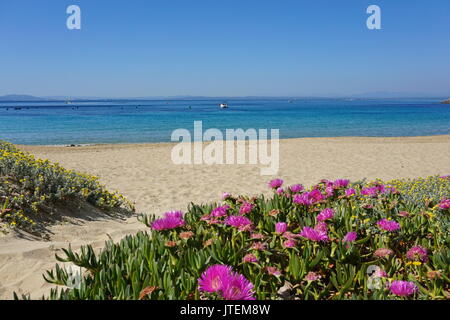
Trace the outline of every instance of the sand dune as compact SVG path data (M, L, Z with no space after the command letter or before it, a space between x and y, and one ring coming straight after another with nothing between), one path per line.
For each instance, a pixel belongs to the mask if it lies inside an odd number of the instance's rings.
M268 191L266 185L273 176L260 176L260 165L174 165L171 160L172 144L137 144L133 145L104 145L80 147L56 147L26 146L20 147L42 158L47 158L69 168L99 176L102 182L111 190L117 190L136 203L138 212L160 214L169 210L179 209L184 210L191 201L199 203L219 200L222 191L250 195ZM342 178L357 179L366 178L371 179L378 178L385 179L414 177L450 173L450 135L429 137L385 138L311 138L281 140L280 145L280 170L276 176L285 180L287 184L299 183L310 185L323 178L331 179ZM89 243L100 249L109 237L117 240L127 234L146 229L132 217L124 220L101 218L95 221L79 220L77 224L64 224L51 227L53 235L50 242L16 234L0 237L0 298L7 299L12 298L12 292L31 293L32 298L38 298L49 290L41 274L55 264L54 254L62 247L67 247L70 242L74 248Z

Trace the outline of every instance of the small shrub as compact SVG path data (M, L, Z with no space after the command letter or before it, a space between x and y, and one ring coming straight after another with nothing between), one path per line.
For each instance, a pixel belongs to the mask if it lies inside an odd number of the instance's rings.
M53 214L57 212L60 206L83 202L88 203L104 211L120 208L127 210L133 210L133 205L120 194L108 192L99 182L97 177L92 176L65 169L58 164L47 160L37 159L32 155L20 151L12 144L0 141L0 221L8 224L13 227L18 227L33 231L39 227L35 220L51 220Z

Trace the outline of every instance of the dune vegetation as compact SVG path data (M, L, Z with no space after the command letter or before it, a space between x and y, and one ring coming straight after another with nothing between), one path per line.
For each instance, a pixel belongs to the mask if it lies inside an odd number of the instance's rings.
M133 204L119 194L107 191L105 187L100 184L97 177L92 176L65 169L58 164L47 160L37 159L32 155L20 151L12 144L0 140L0 230L7 231L15 228L22 229L35 233L44 233L45 225L60 218L61 212L74 212L80 209L86 210L86 206L91 206L105 213L111 213L119 211L134 211Z
M268 183L273 192L273 196L245 197L224 193L221 203L202 205L191 204L187 212L168 212L162 217L141 215L139 219L148 226L148 231L128 236L116 244L110 240L99 254L88 245L76 252L69 248L56 258L66 266L58 265L44 275L47 282L57 285L45 299L220 299L233 300L280 299L450 299L450 178L435 176L410 180L372 181L323 180L309 189L299 184L286 187L279 178Z

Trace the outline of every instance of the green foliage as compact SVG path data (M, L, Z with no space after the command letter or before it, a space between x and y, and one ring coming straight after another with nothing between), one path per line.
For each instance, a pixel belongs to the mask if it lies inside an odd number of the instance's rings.
M392 192L382 193L374 197L362 196L360 190L367 185L355 182L356 195L346 196L343 188L334 190L333 195L309 207L293 203L293 194L289 192L266 199L262 196L256 198L232 197L225 201L230 207L228 215L238 215L240 206L245 201L251 202L254 207L246 216L253 222L254 230L241 231L223 223L212 223L204 218L218 205L191 205L184 217L186 224L180 228L158 231L150 229L155 216L141 216L140 220L149 227L149 231L126 237L118 243L108 242L100 253L95 254L90 246L83 247L80 253L74 253L70 248L64 251L64 257L56 257L60 261L82 267L83 273L77 286L69 284L70 275L66 269L58 266L44 275L47 281L59 286L51 291L48 299L202 299L197 280L207 267L217 263L231 266L253 283L257 299L407 299L390 294L388 283L394 280L412 281L420 288L410 299L445 299L449 297L450 275L450 257L449 210L441 209L431 202L414 203L409 193L405 195ZM295 238L296 244L293 248L285 247L286 236L275 233L275 223L287 221L289 233L298 234L306 226L315 227L317 214L324 208L333 208L336 212L334 218L328 221L329 242L316 242L300 237ZM426 262L414 261L407 258L407 251L417 244L427 249L429 258ZM391 232L380 229L376 223L382 219L396 220L400 225L400 230ZM373 285L373 278L366 273L373 265L387 272L385 277L376 278L377 286ZM357 240L353 242L342 242L343 237L350 231L357 232ZM388 247L394 253L384 257L375 255L375 250ZM244 255L253 253L259 262L243 262ZM275 267L282 275L274 275L268 271L270 267ZM264 243L264 248L255 249L254 243ZM325 192L323 183L316 187Z

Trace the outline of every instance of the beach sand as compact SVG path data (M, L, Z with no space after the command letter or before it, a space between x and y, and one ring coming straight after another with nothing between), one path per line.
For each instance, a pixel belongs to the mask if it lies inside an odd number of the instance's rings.
M286 184L301 183L308 186L322 179L346 178L356 180L364 178L375 179L409 178L440 174L450 174L450 136L434 136L430 137L368 138L312 138L280 140L280 169L276 176L260 176L260 165L174 165L171 160L171 150L175 144L163 144L101 145L77 147L19 146L24 150L43 158L58 162L65 167L95 175L111 190L117 190L136 203L137 212L160 214L169 210L185 210L189 202L202 203L219 200L222 192L251 195L268 192L267 182L276 177L284 179ZM0 299L11 299L13 290L20 293L31 293L31 298L38 298L53 286L44 283L42 276L44 271L53 267L56 262L54 255L62 247L67 247L70 242L74 248L89 243L99 249L109 237L117 241L125 235L146 229L133 217L121 220L104 217L94 221L77 220L77 224L67 223L51 227L52 237L50 241L44 241L24 235L12 234L0 237Z

